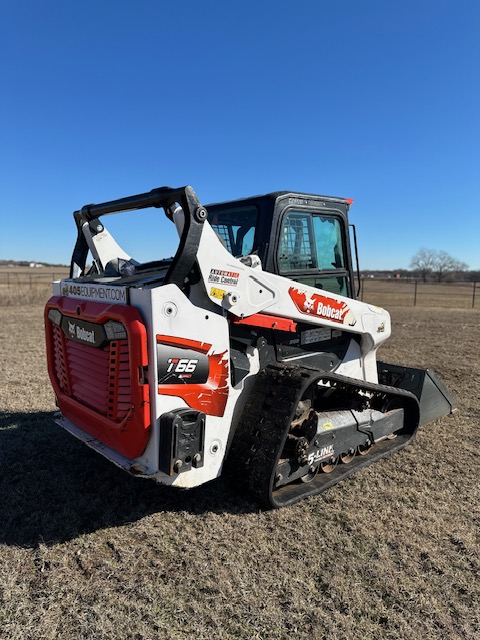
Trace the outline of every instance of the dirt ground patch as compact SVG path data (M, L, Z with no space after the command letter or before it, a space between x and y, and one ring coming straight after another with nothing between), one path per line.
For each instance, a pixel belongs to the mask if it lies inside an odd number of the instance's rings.
M435 369L458 399L459 413L421 428L415 442L403 451L364 470L321 495L280 511L263 511L247 497L239 495L221 479L189 492L170 490L127 476L53 424L54 399L46 372L41 303L27 301L20 306L0 306L0 638L12 640L71 638L121 639L187 638L298 639L480 639L480 498L478 462L480 410L480 311L391 307L393 335L378 356L387 361Z

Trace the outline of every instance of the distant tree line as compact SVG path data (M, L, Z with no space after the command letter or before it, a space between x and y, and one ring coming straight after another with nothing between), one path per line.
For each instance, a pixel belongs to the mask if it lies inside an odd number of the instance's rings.
M69 266L63 264L34 261L34 260L27 261L23 260L12 260L0 259L0 267L29 267L32 263L39 264L45 267L62 267Z
M455 258L445 251L439 251L422 248L412 258L410 264L410 269L380 270L373 271L369 270L363 270L362 277L405 278L421 280L424 282L457 282L461 281L474 282L480 282L480 270L469 270L468 265L464 262Z

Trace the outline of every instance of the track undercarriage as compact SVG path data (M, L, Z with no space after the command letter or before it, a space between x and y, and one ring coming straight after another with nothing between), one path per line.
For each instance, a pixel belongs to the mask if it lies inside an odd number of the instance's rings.
M274 507L289 505L307 496L318 494L358 470L406 446L414 436L419 423L419 406L417 398L411 393L398 388L358 381L335 374L294 366L275 365L266 367L257 377L250 397L237 428L226 465L237 481L244 482L249 490L264 503Z

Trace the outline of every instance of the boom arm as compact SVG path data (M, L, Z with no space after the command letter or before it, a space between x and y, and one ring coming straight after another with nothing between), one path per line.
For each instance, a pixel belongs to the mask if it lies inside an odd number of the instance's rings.
M311 324L317 326L326 326L361 336L361 354L364 359L363 367L365 379L376 382L377 376L375 353L380 344L390 336L391 329L390 316L385 310L365 303L301 284L284 277L263 271L256 256L252 257L258 265L253 267L247 265L248 260L236 259L226 250L207 221L198 248L198 262L207 294L211 301L238 318L244 319L259 313Z

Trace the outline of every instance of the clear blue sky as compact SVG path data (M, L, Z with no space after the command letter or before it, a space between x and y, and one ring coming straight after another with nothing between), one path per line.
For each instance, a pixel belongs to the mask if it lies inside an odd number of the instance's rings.
M350 217L357 227L362 268L407 268L413 254L421 247L448 251L474 269L480 269L480 4L479 0L258 0L254 1L68 0L6 0L0 7L1 100L0 105L0 258L69 263L75 235L72 211L90 202L100 202L163 186L192 185L204 203L287 189L354 198ZM146 238L161 258L172 253L168 233Z

